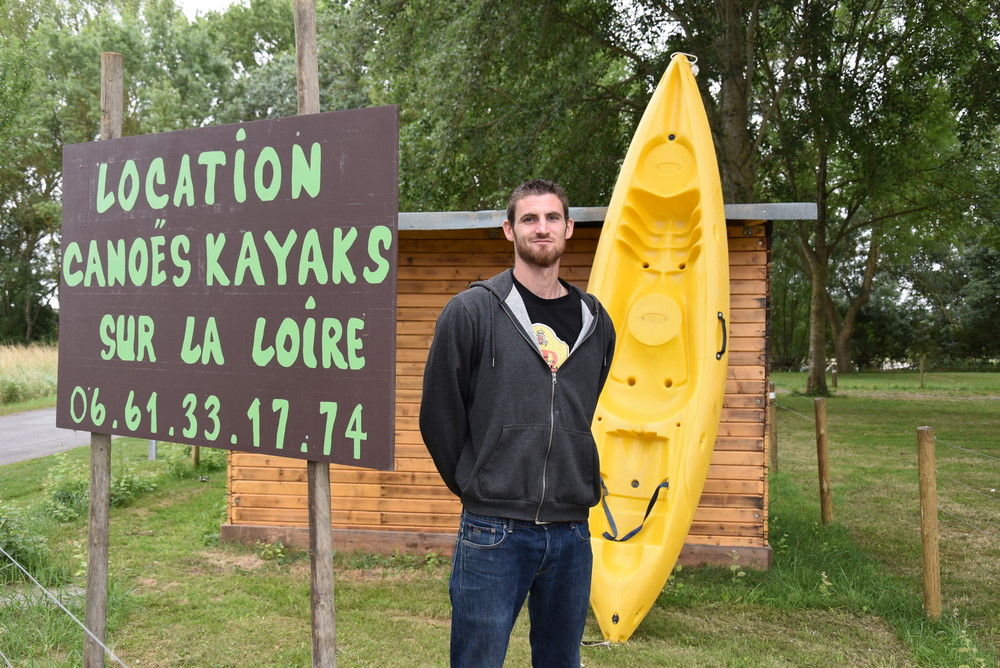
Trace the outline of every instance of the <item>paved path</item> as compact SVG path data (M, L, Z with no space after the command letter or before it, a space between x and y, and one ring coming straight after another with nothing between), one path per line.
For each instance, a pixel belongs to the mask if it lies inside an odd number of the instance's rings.
M90 432L62 429L55 426L56 408L48 408L0 416L0 465L34 458L66 450L74 447L90 444Z

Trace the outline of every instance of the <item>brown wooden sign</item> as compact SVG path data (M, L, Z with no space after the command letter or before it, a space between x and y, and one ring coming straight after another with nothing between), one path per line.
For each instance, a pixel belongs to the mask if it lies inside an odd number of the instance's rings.
M57 426L61 427L385 469L393 468L398 187L398 109L386 107L301 116L65 146L63 156L64 177Z

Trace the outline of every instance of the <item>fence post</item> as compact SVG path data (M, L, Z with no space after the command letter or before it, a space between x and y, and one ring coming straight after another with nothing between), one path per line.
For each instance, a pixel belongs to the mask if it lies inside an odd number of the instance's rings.
M829 477L827 450L828 441L827 436L827 412L826 399L821 397L814 400L815 412L817 453L821 514L822 525L829 524L832 520L832 498Z
M933 620L941 619L941 604L939 541L937 507L935 441L932 428L927 425L917 428L919 484L921 519L923 600L926 615Z
M769 463L770 472L777 472L778 468L778 450L777 435L776 412L776 396L774 383L770 382L768 387L766 420L768 428L768 437Z

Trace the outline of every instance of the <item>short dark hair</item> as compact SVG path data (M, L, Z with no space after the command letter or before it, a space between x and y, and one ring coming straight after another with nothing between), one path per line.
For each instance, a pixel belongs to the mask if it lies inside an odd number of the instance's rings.
M511 225L515 224L515 211L517 202L526 197L547 194L555 194L562 202L564 218L569 219L569 211L568 198L564 189L556 182L543 179L533 179L524 182L515 188L508 199L507 210L507 219Z

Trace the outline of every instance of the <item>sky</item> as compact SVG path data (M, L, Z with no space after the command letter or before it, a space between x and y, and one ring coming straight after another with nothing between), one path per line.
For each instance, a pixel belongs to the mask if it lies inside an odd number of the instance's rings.
M176 4L180 7L186 16L190 19L194 19L197 14L204 14L210 11L220 11L225 9L232 4L237 4L240 0L175 0Z

